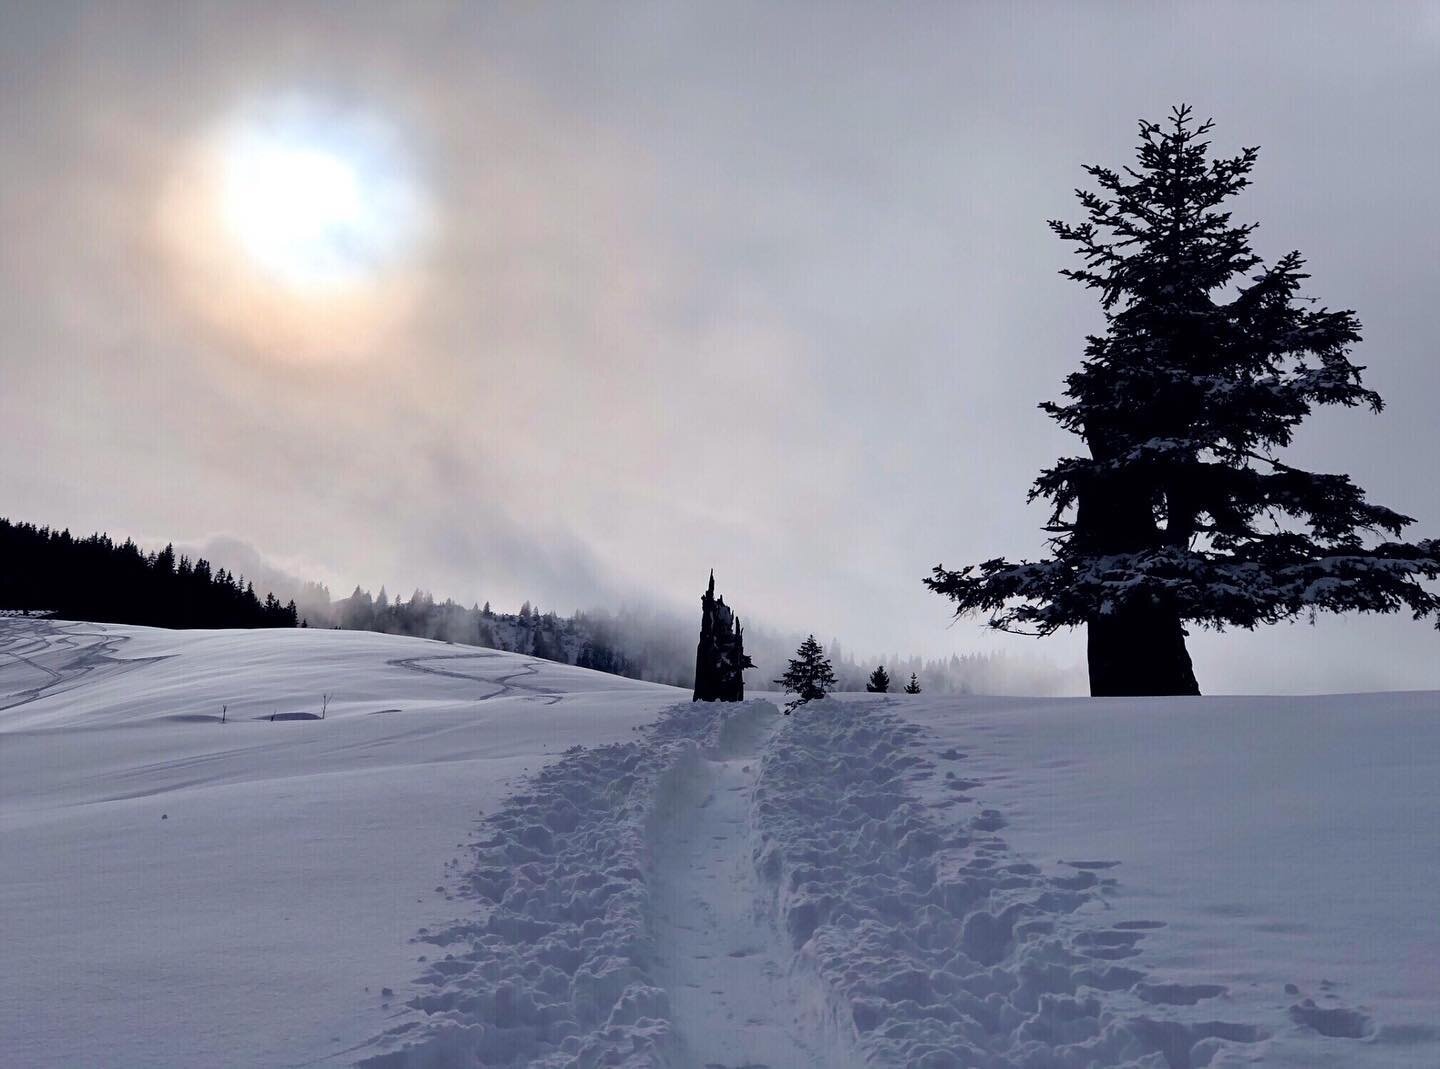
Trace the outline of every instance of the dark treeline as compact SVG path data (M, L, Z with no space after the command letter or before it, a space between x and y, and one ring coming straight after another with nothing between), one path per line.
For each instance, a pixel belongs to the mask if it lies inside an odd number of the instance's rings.
M178 628L296 627L298 621L295 603L283 604L270 592L262 602L251 584L221 568L213 571L209 561L177 556L173 546L146 554L130 539L118 544L107 535L98 533L77 539L71 533L0 518L0 609L49 610L64 618Z
M498 649L688 689L693 686L699 617L653 607L635 606L580 611L565 616L524 603L517 612L494 611L488 603L467 606L417 590L408 597L390 597L383 587L377 596L357 587L349 597L334 600L324 584L297 580L253 560L245 568L273 591L260 600L251 582L198 556L179 555L172 546L148 553L129 540L119 544L103 533L77 539L68 532L0 519L0 610L50 610L66 618L178 628L307 626L374 631ZM972 653L932 659L898 655L856 657L833 639L826 649L841 691L862 691L879 661L897 682L916 672L927 693L1073 693L1079 688L1074 672L1037 659ZM765 691L783 670L801 637L753 623L746 629L746 649L756 668L747 674L748 687Z

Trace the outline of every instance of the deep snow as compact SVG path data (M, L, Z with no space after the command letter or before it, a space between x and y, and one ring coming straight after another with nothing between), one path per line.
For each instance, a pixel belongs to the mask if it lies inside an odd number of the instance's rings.
M1179 1021L1218 1016L1256 1026L1271 1036L1252 1053L1265 1065L1315 1068L1440 1066L1440 695L1433 691L1353 695L1179 699L906 699L905 714L942 744L966 750L965 773L985 783L976 793L1005 813L1009 845L1046 870L1087 861L1101 863L1114 883L1104 896L1105 915L1150 923L1136 957L1165 981L1139 993ZM1216 988L1219 994L1185 1005L1196 990Z
M1232 1065L1398 1067L1440 1065L1440 695L1400 694L1288 699L1060 700L846 695L805 706L788 719L762 698L737 706L690 704L680 692L509 655L387 636L323 631L185 633L24 620L0 622L0 808L0 908L7 921L0 971L0 1051L14 1064L127 1066L359 1064L372 1068L463 1065L878 1066L1185 1069ZM316 713L329 692L326 720L276 718Z
M455 906L435 890L480 814L498 807L514 784L575 743L594 745L624 739L680 692L528 658L406 638L325 630L178 632L134 627L19 620L0 622L0 1061L19 1066L195 1067L307 1065L384 1029L417 972L416 929L452 918ZM326 720L268 721L273 712L318 713L328 692Z

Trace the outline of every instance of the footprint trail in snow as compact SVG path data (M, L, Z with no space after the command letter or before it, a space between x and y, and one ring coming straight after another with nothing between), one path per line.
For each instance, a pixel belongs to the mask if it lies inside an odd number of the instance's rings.
M825 1057L805 1036L813 1027L798 1011L797 985L788 968L789 951L759 907L761 895L755 872L750 831L752 793L758 772L758 753L779 723L773 715L731 752L696 755L686 777L657 813L651 924L656 944L655 982L669 993L678 1060L705 1069L817 1069L844 1064Z
M1199 1069L1246 1062L1263 1053L1268 1028L1224 1020L1224 986L1170 983L1145 971L1144 939L1163 922L1105 916L1109 862L1077 861L1049 874L1016 856L998 834L1006 823L1000 811L969 806L985 785L955 775L963 754L937 751L934 740L885 706L826 699L785 720L769 702L677 704L629 743L571 751L536 775L482 826L470 868L457 868L456 893L474 901L474 911L444 931L420 933L432 959L395 1026L361 1050L365 1069L473 1066L662 1069L800 1069L867 1066L926 1069ZM943 765L944 801L924 800Z

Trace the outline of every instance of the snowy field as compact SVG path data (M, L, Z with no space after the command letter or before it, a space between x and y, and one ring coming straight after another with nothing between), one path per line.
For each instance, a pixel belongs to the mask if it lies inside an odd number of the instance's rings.
M1415 693L1333 697L1087 700L841 695L782 718L764 698L736 706L691 705L681 692L512 655L395 637L336 631L180 632L49 621L0 620L0 1062L28 1066L681 1066L687 1069L861 1066L1198 1069L1205 1066L1430 1067L1440 1066L1440 695Z
M0 980L0 1065L34 1067L240 1067L313 1064L384 1030L418 969L417 929L453 917L457 906L435 890L481 814L498 807L514 783L573 744L622 740L678 696L674 690L516 656L412 639L332 630L182 631L44 621L0 621ZM282 720L284 714L318 714L329 693L325 720Z

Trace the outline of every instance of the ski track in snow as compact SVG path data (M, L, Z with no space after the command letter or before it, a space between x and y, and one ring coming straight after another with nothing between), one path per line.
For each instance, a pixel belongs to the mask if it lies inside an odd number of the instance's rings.
M480 701L519 694L539 698L552 705L563 700L564 694L547 688L526 686L511 681L526 675L537 676L545 661L525 662L519 671L491 678L480 678L461 672L437 667L423 662L492 659L499 657L499 653L486 651L482 652L447 655L431 655L390 660L387 664L412 671L496 686L495 690L476 699Z
M770 703L676 705L632 742L569 752L484 823L473 867L449 873L478 908L473 916L418 939L437 948L415 998L394 1028L364 1048L366 1069L454 1066L634 1066L733 1069L869 1065L937 1069L1193 1069L1246 1062L1264 1054L1265 1028L1224 1019L1224 986L1166 983L1143 969L1143 941L1162 921L1107 918L1108 861L1077 861L1049 874L1017 857L998 834L1006 822L996 809L957 816L982 784L958 776L965 754L937 750L925 732L884 707L828 699L783 720ZM1370 1022L1319 1020L1303 1006L1290 1017L1327 1035L1362 1036ZM947 799L926 803L916 786L942 773Z
M79 683L82 678L98 669L133 670L159 658L117 659L113 656L127 640L124 636L84 630L85 625L71 622L59 623L43 618L6 617L6 620L23 620L23 626L0 629L0 656L8 659L12 665L20 664L45 678L38 686L13 690L13 699L0 706L1 711L29 704Z

